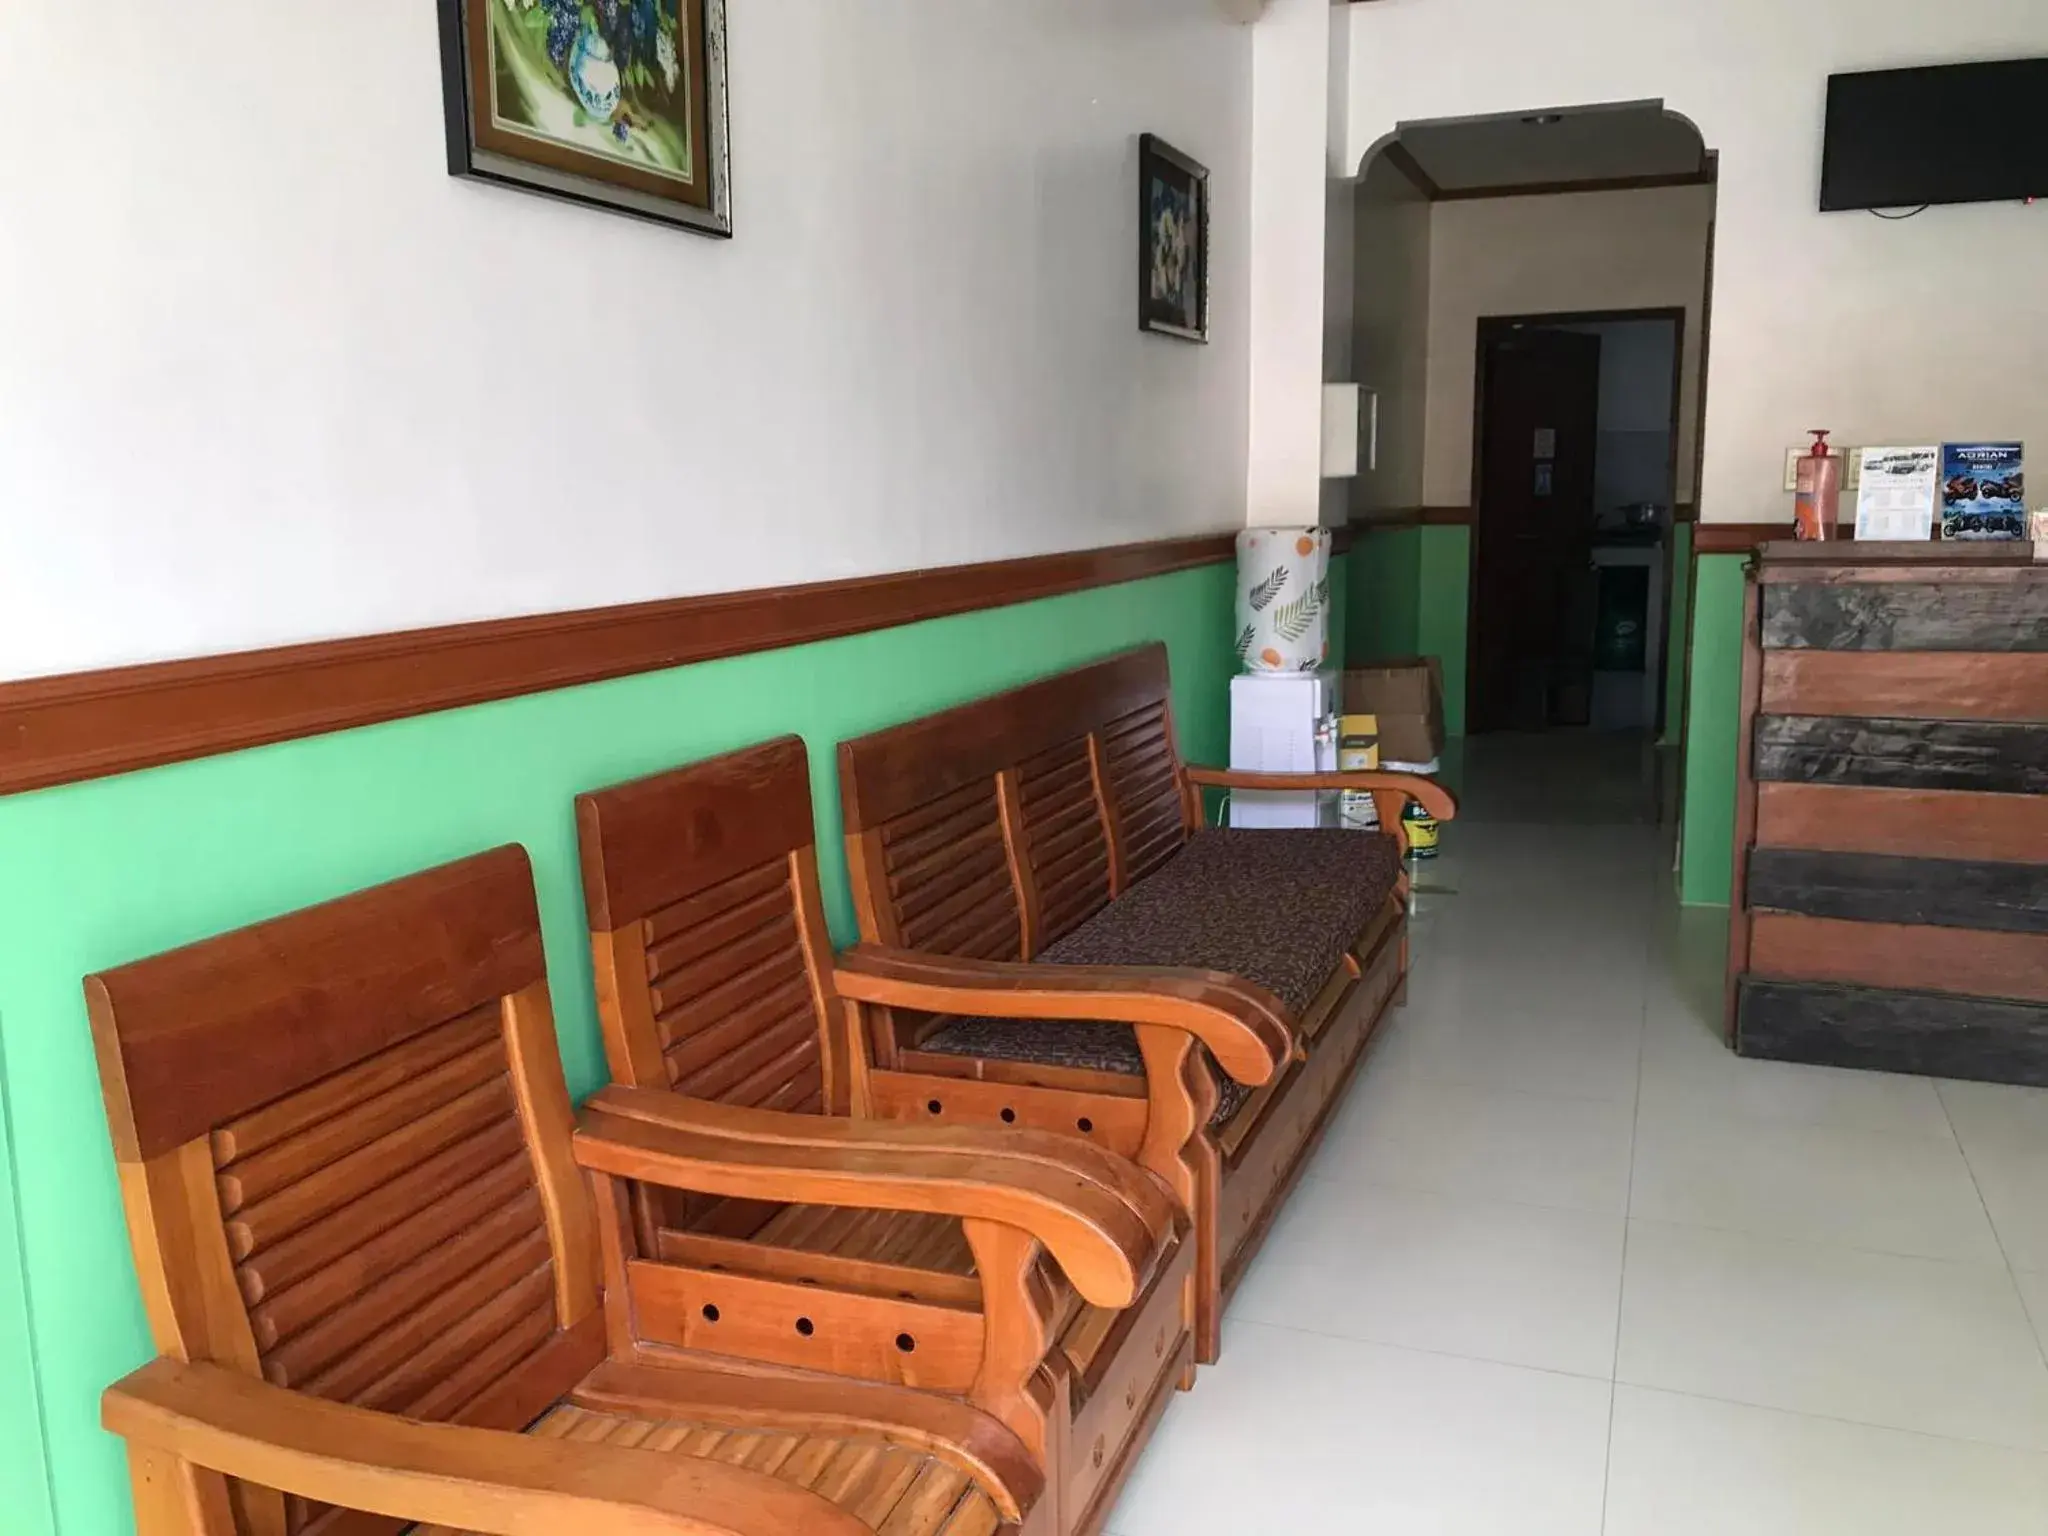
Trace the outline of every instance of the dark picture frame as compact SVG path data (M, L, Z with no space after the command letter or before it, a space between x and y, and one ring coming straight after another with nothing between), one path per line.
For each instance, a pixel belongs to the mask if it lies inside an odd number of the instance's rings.
M1209 172L1206 167L1149 132L1140 137L1138 189L1140 241L1138 269L1139 329L1204 344L1209 340L1210 234Z
M732 235L725 0L438 0L449 174L516 188L719 237Z

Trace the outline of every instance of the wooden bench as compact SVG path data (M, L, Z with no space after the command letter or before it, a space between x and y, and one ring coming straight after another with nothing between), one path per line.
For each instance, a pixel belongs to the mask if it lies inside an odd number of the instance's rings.
M746 1108L695 1109L670 1095L608 1090L575 1129L554 1035L533 887L524 850L505 848L86 979L87 998L141 1290L160 1358L106 1391L103 1423L127 1441L140 1536L388 1536L416 1522L428 1536L581 1534L983 1536L1000 1529L1052 1536L1058 1520L1039 1457L1006 1422L971 1403L1028 1372L1028 1345L989 1329L971 1387L959 1396L696 1354L674 1345L674 1325L635 1310L660 1292L658 1265L630 1218L632 1179L720 1195L951 1214L993 1234L977 1241L1018 1261L989 1287L1018 1286L1035 1242L1099 1300L1135 1294L1167 1233L1163 1201L1106 1156L1052 1137L906 1135L908 1126L839 1127Z
M1389 1004L1402 996L1407 961L1401 812L1410 800L1448 820L1456 803L1433 781L1402 774L1252 775L1183 766L1176 749L1165 647L1155 645L841 745L840 770L849 863L864 944L840 957L837 991L858 1005L860 1025L847 1039L852 1093L886 1117L967 1124L994 1122L1075 1130L1159 1173L1195 1214L1198 1237L1198 1356L1216 1358L1222 1308ZM1202 831L1201 794L1205 788L1350 788L1372 792L1390 836L1332 830Z
M1170 1235L1139 1296L1062 1272L1028 1233L947 1212L861 1209L675 1194L647 1186L633 1215L644 1247L663 1262L633 1268L627 1284L639 1325L688 1346L792 1365L818 1364L821 1339L803 1334L804 1319L834 1334L829 1370L963 1394L1004 1420L1043 1458L1057 1491L1061 1532L1096 1531L1176 1386L1192 1381L1193 1232L1158 1179L1073 1135L997 1126L1012 1152L1082 1162L1124 1189ZM641 1091L639 1112L685 1103L701 1121L717 1106L782 1110L779 1137L858 1149L895 1140L906 1127L871 1120L856 1137L831 1115L866 1112L821 906L806 748L794 736L577 798L577 819L602 1026L613 1080ZM991 1380L983 1335L1009 1337L1007 1374ZM1043 1360L1052 1368L1044 1401L1031 1376ZM988 1146L990 1131L972 1128L975 1148Z

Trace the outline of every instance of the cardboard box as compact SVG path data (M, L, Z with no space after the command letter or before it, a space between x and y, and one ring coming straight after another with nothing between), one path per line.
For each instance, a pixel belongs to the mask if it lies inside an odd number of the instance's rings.
M1343 675L1342 706L1345 713L1372 714L1378 717L1379 752L1382 763L1427 763L1440 757L1445 737L1441 663L1435 656L1392 660L1368 667L1348 669Z

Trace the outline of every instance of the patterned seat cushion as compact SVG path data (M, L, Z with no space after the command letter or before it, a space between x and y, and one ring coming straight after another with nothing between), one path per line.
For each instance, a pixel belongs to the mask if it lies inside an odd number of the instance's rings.
M1218 830L1200 832L1177 856L1034 958L1051 964L1181 966L1224 972L1262 984L1299 1017L1392 893L1400 868L1397 845L1385 835L1332 829ZM948 1054L1143 1074L1135 1032L1122 1024L965 1018L950 1021L923 1042L923 1049ZM1218 1072L1222 1098L1212 1125L1225 1124L1249 1096L1249 1090Z

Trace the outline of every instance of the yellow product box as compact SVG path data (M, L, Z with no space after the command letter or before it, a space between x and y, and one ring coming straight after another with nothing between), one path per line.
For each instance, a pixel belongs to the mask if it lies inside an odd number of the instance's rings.
M1338 767L1345 771L1369 771L1378 769L1380 762L1378 717L1372 714L1345 714L1339 718Z
M1343 714L1338 720L1338 766L1341 771L1373 771L1380 767L1379 722L1376 714ZM1376 806L1370 794L1362 791L1343 791L1340 800L1340 821L1346 827L1364 829L1378 826Z

